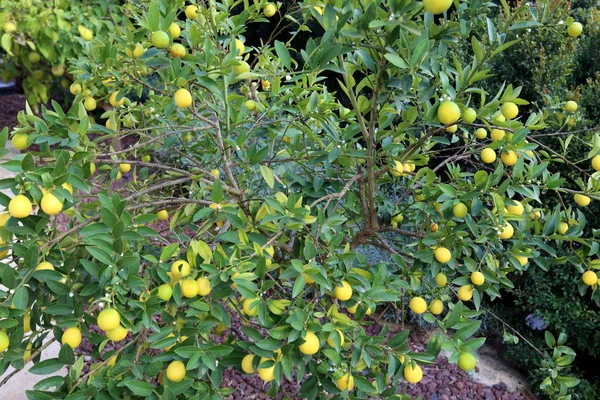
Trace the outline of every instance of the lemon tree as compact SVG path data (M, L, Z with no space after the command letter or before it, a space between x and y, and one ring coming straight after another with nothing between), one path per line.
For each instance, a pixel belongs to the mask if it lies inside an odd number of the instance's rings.
M276 396L284 379L302 383L298 397L400 398L400 388L420 381L443 347L463 370L473 370L485 338L478 336L485 301L495 300L527 268L552 268L560 245L574 245L563 265L581 272L580 296L600 303L597 279L599 246L579 209L598 198L594 158L600 151L600 143L589 135L590 159L576 165L542 142L543 135L573 135L553 129L555 115L544 111L524 116L519 107L528 103L509 82L491 95L477 86L492 74L486 63L519 40L505 42L506 32L542 28L554 35L569 35L565 28L547 23L546 1L513 9L501 1L502 24L493 24L489 7L479 2L441 1L302 2L286 11L274 3L191 3L157 0L122 5L119 12L130 19L102 35L94 35L70 63L74 101L66 110L55 103L37 116L25 109L10 138L18 137L24 153L2 164L17 176L0 182L16 196L0 195L0 203L7 208L0 229L5 260L1 265L0 345L8 342L0 357L0 371L11 365L18 371L32 358L31 372L49 376L30 397L99 398L223 398L234 390L221 386L226 368L260 376L268 396ZM564 334L546 333L546 348L538 349L546 379L541 388L554 398L566 399L578 380L566 374L575 356ZM372 314L392 323L420 317L439 328L422 353L408 347L409 331L386 322L379 336L366 334ZM249 44L249 25L266 23L286 12L298 35L318 25L324 32L299 41L272 35L255 48ZM555 163L570 163L582 173L579 182L567 182L554 168ZM84 358L77 349L83 339L93 345L94 366L83 375ZM38 362L48 340L63 344L58 358ZM377 248L385 257L376 261L364 255L364 248ZM555 198L555 208L543 208L542 198ZM0 135L1 145L10 140L6 128ZM66 365L68 376L52 376ZM109 340L118 346L106 351Z

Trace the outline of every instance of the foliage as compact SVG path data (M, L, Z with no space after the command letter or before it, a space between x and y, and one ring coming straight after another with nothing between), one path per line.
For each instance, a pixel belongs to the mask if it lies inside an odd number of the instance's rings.
M2 284L10 290L0 293L2 325L11 341L0 359L0 371L11 365L20 370L31 355L34 373L49 375L69 364L67 377L51 376L28 395L39 398L45 389L65 398L220 398L232 390L220 387L224 368L239 368L244 355L255 354L251 367L266 381L273 381L267 394L276 394L283 378L303 381L300 397L344 396L396 398L400 380L418 381L419 364L433 363L442 348L452 353L450 361L477 350L486 339L474 336L481 325L482 298L496 299L513 284L510 278L532 266L548 269L562 244L576 244L563 266L584 274L600 250L593 231L585 236L586 219L576 206L545 208L541 196L587 194L596 198L597 178L582 173L580 187L570 190L554 166L563 161L552 148L543 147L534 134L549 134L561 120L550 112L515 115L527 102L519 96L523 88L505 84L492 96L479 86L492 74L487 61L515 44L506 33L530 28L565 35L548 17L547 2L512 9L502 1L503 21L493 23L487 6L478 1L458 3L455 11L435 17L415 1L347 1L328 4L300 3L290 11L302 32L307 21L317 21L325 30L296 49L272 36L259 48L246 48L240 59L237 50L250 22L263 23L271 12L266 3L245 4L238 14L229 12L236 4L211 2L186 9L182 1L151 1L124 4L122 11L132 21L83 44L81 55L70 64L77 96L67 111L54 103L37 117L28 109L11 135L38 147L2 165L18 173L0 184L27 198L0 198L12 215L0 232L17 268L1 263ZM440 328L423 353L408 350L408 331L367 335L369 310L390 308L418 314ZM542 389L555 399L569 399L569 390L577 384L564 370L575 358L562 333L554 344L549 333L540 364L548 379ZM76 326L93 346L98 365L82 376L83 360L72 352L80 344L63 333ZM336 74L352 108L343 107L322 82L324 72ZM45 336L64 342L58 358L38 362ZM391 254L391 261L370 262L355 249L371 245ZM114 351L103 351L115 328L133 334ZM156 160L156 153L167 151L189 159L191 167ZM579 284L584 300L600 302L599 286ZM474 129L485 128L503 136L493 141L475 140ZM472 49L468 62L461 62L454 51L467 40ZM243 321L242 329L221 337L237 317ZM499 158L486 164L479 159L484 148ZM440 314L426 311L435 300L444 302ZM168 211L168 229L158 232L164 209ZM90 116L98 101L106 104L106 111ZM477 112L473 118L460 115L470 106ZM30 199L42 208L31 214ZM560 222L576 221L564 232ZM32 330L26 333L23 324L29 317ZM4 129L0 139L4 146L9 134ZM122 145L131 137L137 141L133 146ZM352 376L354 388L342 378ZM410 297L410 312L402 298Z

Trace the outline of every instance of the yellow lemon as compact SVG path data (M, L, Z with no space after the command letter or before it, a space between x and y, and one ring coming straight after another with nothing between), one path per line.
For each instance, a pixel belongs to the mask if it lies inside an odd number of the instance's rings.
M458 365L462 370L467 371L471 370L475 367L476 363L476 358L470 353L462 353L459 357L458 361Z
M256 316L258 313L258 304L255 305L258 299L245 299L243 303L243 309L246 314L247 315L251 317Z
M175 23L171 23L171 24L168 29L171 34L171 37L174 39L179 38L181 30L181 28Z
M579 36L582 32L583 31L583 27L581 23L577 22L574 22L569 25L567 30L570 37L575 37Z
M84 106L86 110L91 111L95 110L97 106L97 104L96 100L92 97L87 97L84 101Z
M478 128L475 133L476 138L481 140L487 137L487 132L485 128Z
M11 21L9 21L5 23L3 27L5 31L5 32L9 33L14 32L17 30L17 24Z
M74 192L73 186L69 183L68 182L64 182L61 186L66 190L72 195Z
M120 341L126 338L128 333L128 329L120 325L118 327L112 330L106 331L105 332L106 335L108 339L114 342L119 341Z
M407 382L412 383L416 383L420 382L423 376L423 373L421 367L417 364L413 367L412 363L409 363L404 369L404 377Z
M437 115L440 122L446 125L452 124L459 120L461 115L460 110L457 104L452 101L443 101L438 108Z
M193 101L191 93L190 93L187 89L181 88L176 91L174 98L175 104L179 107L183 108L187 108L191 106Z
M472 108L468 108L463 111L462 116L463 121L467 123L472 123L476 120L477 116L477 115L476 111Z
M170 42L169 36L166 32L162 31L159 30L152 33L151 38L152 43L155 47L159 49L163 49L167 48Z
M24 133L18 133L13 136L11 142L14 148L20 151L23 150L27 149L29 147L28 140L28 135Z
M591 201L590 197L578 193L574 195L574 199L576 203L580 206L585 207L589 205Z
M506 222L504 226L498 231L498 236L500 239L504 239L506 240L511 238L514 234L514 228L510 222Z
M244 104L246 108L250 111L254 111L256 108L256 103L252 100L247 100Z
M173 291L172 287L168 284L163 284L158 287L157 292L158 297L165 301L168 301L172 296Z
M443 312L444 306L444 305L442 301L438 299L434 299L430 304L429 309L432 314L437 315L441 314Z
M475 271L471 273L470 279L473 284L478 286L482 285L485 281L485 277L484 277L483 273L482 273L478 271Z
M494 150L490 148L486 148L481 151L480 157L483 162L488 164L493 163L496 159L496 154Z
M423 0L423 6L426 11L431 13L435 15L441 14L445 12L450 8L452 4L452 0Z
M320 345L319 339L315 333L308 330L304 338L304 343L299 346L300 352L307 355L311 355L316 353L319 351Z
M339 378L336 382L336 386L337 386L339 390L343 391L347 389L348 391L352 391L354 388L355 383L354 380L353 376L348 372L346 374Z
M175 58L183 58L185 57L187 52L185 47L179 43L174 43L169 50L171 56Z
M273 380L274 380L274 376L275 364L270 367L262 368L258 367L257 372L260 378L265 382L269 382ZM274 359L261 358L260 361L259 365L269 360L273 360Z
M344 337L342 331L338 329L335 329L335 334L339 335L340 341L340 346L343 346L344 342ZM332 347L335 347L335 344L333 338L329 337L327 340L327 344Z
M187 18L192 19L196 18L198 16L197 9L198 11L198 7L194 5L188 5L185 10L185 14Z
M558 228L558 232L562 235L563 235L568 231L569 227L569 225L565 222L560 222Z
M513 214L522 215L524 211L524 207L521 202L516 200L511 200L516 204L512 205L506 203L506 208L508 212Z
M503 163L507 166L512 166L516 164L517 163L518 155L515 151L509 150L507 151L503 151L501 154L501 159Z
M567 101L564 107L565 111L572 113L576 111L578 107L578 104L574 101Z
M427 304L425 300L423 298L419 297L412 297L409 303L409 308L416 314L420 314L424 313L427 309Z
M32 211L32 205L30 200L26 196L22 195L16 195L9 203L8 209L10 214L13 218L24 218L30 215Z
M186 367L182 361L177 360L171 362L168 366L166 371L166 375L168 379L172 382L176 383L181 381L185 378L186 374Z
M490 138L494 141L502 140L505 136L506 132L504 130L498 129L493 129L492 128Z
M585 284L589 286L591 286L595 285L598 281L598 277L596 273L594 271L588 270L583 274L582 279Z
M237 65L233 66L233 71L236 76L240 75L244 73L250 72L250 66L247 62L243 61L237 61Z
M457 296L460 300L465 301L470 301L473 295L473 286L471 285L462 285L457 292Z
M144 46L140 43L136 43L134 48L135 49L131 50L128 48L126 48L126 54L130 57L134 58L138 58L142 57L145 51Z
M509 120L513 119L518 115L519 111L518 106L515 104L511 102L507 102L503 104L501 108L501 112L504 117Z
M192 279L186 279L180 283L182 295L187 298L192 298L198 295L198 285L196 281Z
M85 28L84 28L81 33L81 37L85 40L87 41L91 41L92 40L94 35L92 30Z
M444 273L440 272L439 273L438 272L434 278L434 280L435 282L438 287L445 287L447 283L447 277Z
M211 291L211 287L210 280L205 277L201 277L196 280L196 281L198 289L198 294L201 296L207 296Z
M126 163L123 163L119 164L119 169L121 173L128 173L131 169L131 164Z
M171 269L171 273L174 279L184 278L190 275L191 271L191 267L190 267L189 263L183 260L177 260L172 264Z
M242 41L241 40L236 38L233 42L232 40L232 45L234 42L237 54L241 55L244 54L245 50L245 47Z
M254 354L248 354L242 359L241 366L242 370L247 374L251 374L255 372L254 368L253 367Z
M269 3L264 7L263 12L266 17L270 17L274 16L276 12L276 8L274 4L270 3Z
M43 270L55 270L54 266L49 262L45 261L41 261L35 269L36 271Z
M528 258L524 256L516 255L513 256L519 261L519 262L521 266L525 266L528 262Z
M47 193L43 195L40 204L41 208L43 212L49 215L55 215L61 212L63 207L62 201L61 203L56 196L51 193Z
M120 91L115 91L114 93L113 91L109 97L109 103L114 107L118 107L123 105L125 101L125 99L124 97L119 100L117 100L119 92Z
M443 264L444 264L450 261L452 257L451 253L447 248L443 247L439 247L434 250L434 256L437 261Z
M159 221L163 221L168 219L169 216L167 210L161 210L157 212L156 215Z
M71 327L66 329L62 336L61 341L62 344L67 344L73 349L77 348L81 344L82 338L81 331L76 327Z
M347 311L351 314L356 314L356 313L360 304L360 302L357 302L355 305L347 309ZM372 311L370 307L368 307L365 313L365 315L371 315Z
M461 219L465 217L467 213L467 206L463 203L459 202L453 206L453 215L456 217Z
M0 353L3 352L8 348L9 344L9 338L5 331L0 331Z
M106 308L100 312L97 318L97 324L99 328L106 332L115 329L120 326L120 316L117 310L113 308Z
M336 286L334 292L335 297L340 301L344 301L348 300L352 297L353 291L352 287L350 285L347 281L344 280L340 282L342 286Z
M31 331L31 316L29 313L25 313L23 317L23 325L24 333L27 333Z

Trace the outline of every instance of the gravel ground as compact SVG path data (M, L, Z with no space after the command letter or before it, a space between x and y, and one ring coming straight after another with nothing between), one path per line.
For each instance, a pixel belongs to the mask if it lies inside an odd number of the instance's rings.
M24 109L26 100L26 96L19 94L12 94L10 95L0 96L0 131L5 127L9 127L10 130L17 122L17 115L20 110Z

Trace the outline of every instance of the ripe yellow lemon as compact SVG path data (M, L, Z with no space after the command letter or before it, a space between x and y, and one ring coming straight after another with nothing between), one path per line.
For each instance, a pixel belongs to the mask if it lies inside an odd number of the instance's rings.
M257 372L260 378L265 382L269 382L273 380L274 380L274 376L275 364L270 367L262 368L258 367ZM273 359L261 358L260 361L259 365L269 360L273 360L274 361Z
M8 348L9 344L9 338L5 331L0 331L0 353L3 352Z
M596 273L594 271L588 270L583 274L582 279L585 284L589 286L591 286L595 285L598 281L598 277Z
M241 40L236 38L235 40L231 42L233 46L234 45L235 45L236 51L237 54L240 55L244 54L245 50L245 46Z
M444 273L440 272L439 273L438 272L434 278L434 280L435 282L438 287L445 287L447 283L447 277Z
M341 377L336 381L336 385L340 391L343 391L347 389L349 392L353 390L355 385L354 379L350 372L347 372L346 374Z
M272 17L276 12L276 8L274 4L270 3L269 3L264 7L263 12L266 17Z
M528 258L524 256L516 255L513 256L519 261L519 262L521 266L525 266L528 262Z
M483 162L488 164L493 163L496 159L496 154L494 150L490 148L486 148L482 150L480 155L481 159Z
M423 298L419 297L412 297L409 303L409 308L416 314L420 314L424 313L427 309L427 304L425 300Z
M492 129L491 134L490 136L493 141L502 140L505 136L505 131L500 129Z
M475 133L476 138L481 140L487 137L487 132L485 128L478 128Z
M560 222L558 228L558 230L559 234L563 235L568 231L569 227L569 225L565 222Z
M412 363L409 363L404 369L404 377L407 382L412 383L416 383L420 382L423 376L423 373L421 367L417 364L413 367Z
M518 106L515 104L511 102L507 102L502 105L501 110L502 114L505 118L509 120L513 119L518 115L519 111Z
M521 202L516 200L511 200L516 204L512 205L506 203L506 208L508 212L513 214L522 215L524 211L524 207Z
M465 301L470 301L473 295L473 286L471 285L462 285L457 292L457 296L460 300Z
M14 32L17 30L17 24L11 21L9 21L5 23L3 27L5 31L5 32L9 33Z
M198 285L196 281L192 279L186 279L180 283L181 287L181 292L184 297L188 298L192 298L198 295Z
M471 370L475 367L476 363L476 358L470 353L462 353L459 357L458 361L458 365L462 370L467 371Z
M76 95L82 92L82 88L80 84L78 83L74 83L70 85L69 89L71 93L71 94Z
M443 247L439 247L434 250L434 256L437 261L443 264L444 264L450 261L452 257L451 253L447 248Z
M167 210L161 210L157 212L156 215L159 221L163 221L168 219L169 215Z
M426 11L431 13L435 15L441 14L445 12L450 8L452 4L452 0L423 0L423 6Z
M244 104L246 108L250 111L254 111L256 108L256 103L252 100L247 100Z
M30 200L26 196L22 195L17 195L10 201L8 206L9 212L11 217L16 218L24 218L30 215L32 211L32 205Z
M27 149L29 147L28 140L28 135L24 133L16 133L12 138L11 142L14 148L20 151L23 150Z
M41 261L35 269L36 271L43 270L55 270L54 266L49 262L45 261Z
M353 291L352 287L350 285L347 281L343 280L342 282L341 280L341 286L336 286L334 292L335 297L339 300L342 301L346 301L350 299L352 297Z
M181 28L175 23L171 23L171 24L168 29L171 34L171 37L174 39L179 38L181 30Z
M109 97L109 103L114 107L118 107L123 105L125 100L125 98L124 97L119 100L117 100L117 99L119 92L120 91L113 91Z
M172 296L173 291L172 287L168 284L163 284L158 287L157 292L158 297L165 301L168 301Z
M429 309L432 314L437 315L441 314L443 312L444 306L443 302L442 301L438 299L434 299L430 304Z
M41 208L43 212L49 215L56 215L62 211L63 205L57 197L51 193L47 193L43 195L40 204Z
M354 315L357 311L360 304L360 302L357 302L355 305L347 309L347 310L349 313ZM365 312L365 315L371 315L372 313L372 311L370 307L369 306Z
M236 76L240 75L244 73L250 72L250 66L247 62L243 61L237 61L237 65L233 66L233 71Z
M183 108L187 108L191 106L193 101L191 93L190 93L187 89L181 88L176 91L174 98L175 104L179 107Z
M507 166L512 166L516 164L517 163L518 155L515 151L511 150L507 150L509 151L503 151L501 154L501 159L503 163Z
M245 299L243 305L243 309L246 314L247 315L251 317L256 316L258 313L258 307L257 303L255 306L255 304L257 301L257 299Z
M120 325L118 327L112 330L106 331L105 332L106 335L108 339L114 342L120 341L126 338L128 333L128 329Z
M190 267L189 263L183 260L178 260L174 262L173 263L171 267L171 273L174 279L184 278L190 275L191 271L191 267Z
M578 104L574 101L567 101L564 107L565 111L570 112L572 112L571 113L576 111L578 107Z
M591 201L590 197L578 193L574 195L574 199L576 203L580 206L585 207L589 205Z
M467 213L467 206L463 203L459 202L453 206L453 215L456 217L461 219L465 217Z
M169 51L171 56L175 58L183 58L185 57L187 52L185 47L179 43L175 43L170 47Z
M166 32L162 31L159 30L152 33L151 40L152 43L156 48L161 49L167 48L170 42L169 36Z
M97 104L96 100L92 97L87 97L84 101L84 106L86 110L91 111L95 110L97 106Z
M128 56L134 58L138 58L142 57L145 51L144 46L140 43L136 43L134 48L135 49L131 50L127 47L125 51L127 55Z
M311 355L316 353L319 351L320 345L319 339L315 333L308 330L304 339L304 343L299 346L300 352L307 355Z
M575 37L579 36L582 32L583 31L583 27L581 23L578 22L574 22L570 24L568 28L568 35L571 37Z
M24 333L27 333L31 331L31 316L29 313L25 313L23 317L23 325Z
M2 212L4 213L0 213L0 227L5 226L11 216L9 212Z
M452 101L443 101L438 108L437 115L440 122L446 125L455 123L459 119L461 115L460 110L457 104Z
M123 163L119 164L119 169L121 173L128 173L131 169L131 164L126 163Z
M595 171L600 171L600 155L597 155L593 157L591 162L592 166Z
M504 239L506 240L511 238L514 234L514 228L511 223L507 221L503 227L498 231L498 236L500 239Z
M197 9L198 11L198 7L194 5L188 5L185 10L185 14L187 18L192 19L196 18L198 16Z
M81 331L76 327L71 327L66 329L62 336L61 341L62 344L67 344L73 349L77 348L82 342L82 338Z
M475 271L471 273L470 279L473 284L477 286L478 286L482 285L485 281L485 277L484 277L483 273L482 273L478 271Z
M61 186L66 190L72 195L74 192L73 186L69 183L68 182L64 182Z
M81 36L84 40L89 41L91 41L93 38L94 34L92 30L85 28L84 27L81 31Z
M454 124L455 125L448 126L446 129L447 132L451 133L455 133L458 129L458 125Z
M255 372L254 368L253 367L254 354L248 354L242 359L241 366L242 370L247 374L251 374Z
M332 333L339 335L340 342L340 346L343 346L344 342L344 337L342 331L338 329L334 329L336 333ZM332 337L329 337L327 340L327 344L331 347L335 347L335 345L334 341Z
M201 296L207 296L211 291L211 287L210 280L205 277L201 277L196 280L196 281L198 288L198 294Z
M166 371L166 375L168 379L172 382L176 383L181 381L185 378L186 374L186 369L184 363L181 361L177 360L171 362L168 366Z
M113 308L106 308L100 312L97 318L97 323L98 327L104 331L110 331L117 328L120 324L120 316L117 310Z

